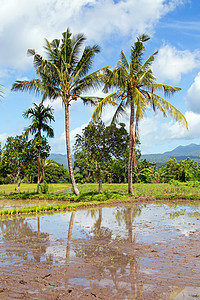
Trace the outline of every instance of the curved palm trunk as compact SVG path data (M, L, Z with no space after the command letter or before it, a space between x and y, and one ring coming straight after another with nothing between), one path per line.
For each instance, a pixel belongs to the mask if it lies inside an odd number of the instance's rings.
M37 185L37 193L39 193L39 189L40 179L40 146L38 149L38 170Z
M65 104L65 115L66 133L66 138L67 154L68 162L69 172L71 180L74 193L78 196L79 195L79 191L76 184L75 180L74 175L72 164L71 156L70 143L69 123L69 105L67 104Z
M134 107L132 103L131 106L130 123L129 141L129 150L128 167L128 193L133 194L133 185L132 187L133 181L132 179L133 175L133 162L136 163L135 152L135 130L134 113Z

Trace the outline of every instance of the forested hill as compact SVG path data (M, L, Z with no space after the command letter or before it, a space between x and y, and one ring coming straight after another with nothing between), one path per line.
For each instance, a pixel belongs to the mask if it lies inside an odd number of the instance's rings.
M64 166L65 167L69 166L68 165L67 160L67 155L59 154L52 153L48 158L49 159L51 159L60 164Z
M151 162L156 162L158 167L164 166L166 162L171 158L171 159L175 158L178 161L187 159L189 157L194 160L199 161L200 161L200 145L194 144L189 144L191 145L183 146L179 146L171 151L166 152L162 154L150 154L142 155L141 158L147 160ZM67 159L67 155L59 154L52 153L51 155L50 153L49 159L52 159L58 163L64 165L62 166L66 167L68 166ZM72 154L72 161L74 161L74 158Z
M200 145L194 144L189 144L191 145L183 146L179 146L174 149L171 151L166 152L162 154L150 154L142 155L141 159L145 159L151 162L156 162L158 167L165 165L165 164L170 158L173 159L175 158L178 161L187 159L189 157L194 160L199 161L200 161Z

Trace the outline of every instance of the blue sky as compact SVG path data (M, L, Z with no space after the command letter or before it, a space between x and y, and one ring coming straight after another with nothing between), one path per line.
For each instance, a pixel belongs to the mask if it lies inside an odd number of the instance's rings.
M130 48L134 43L137 35L145 32L151 36L151 40L146 43L146 56L150 56L155 50L159 50L153 65L153 70L158 82L181 87L181 91L168 100L185 115L189 127L189 131L179 124L175 122L170 118L165 118L158 112L154 113L149 110L140 124L141 153L161 153L171 150L179 145L186 145L192 143L200 144L200 1L190 0L121 0L115 1L109 0L0 0L1 5L0 16L0 83L4 85L5 94L0 103L0 142L5 143L7 137L20 134L30 122L22 118L23 112L29 108L35 102L39 103L41 99L31 94L10 91L11 87L15 80L31 79L36 77L31 58L26 56L27 48L32 48L44 56L43 47L45 38L50 40L61 37L61 33L69 27L72 33L85 33L88 45L99 44L102 52L96 56L94 63L94 70L109 65L115 68L121 49L129 58ZM64 126L64 111L61 103L58 99L55 103L46 102L54 107L56 121L52 124L55 132L55 139L48 139L54 153L66 153ZM70 118L70 132L72 144L76 133L80 133L83 127L87 125L91 116L93 108L83 106L80 100L71 105ZM106 109L103 115L103 120L109 125L114 110L110 107ZM102 96L102 91L95 91L93 94ZM128 117L119 120L128 124Z

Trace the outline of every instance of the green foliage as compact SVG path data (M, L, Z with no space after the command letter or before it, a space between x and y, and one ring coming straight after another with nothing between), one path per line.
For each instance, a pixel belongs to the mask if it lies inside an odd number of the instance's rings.
M48 98L48 99L55 100L61 98L63 102L63 107L65 108L66 136L68 156L68 164L70 173L71 181L73 185L74 192L77 194L79 193L75 183L73 171L71 167L70 141L69 130L69 110L70 106L74 101L81 100L86 104L94 104L101 99L97 97L82 96L92 89L98 89L105 81L104 73L107 68L102 69L89 73L92 67L95 55L101 51L98 45L91 46L87 46L82 50L83 43L85 42L86 38L83 34L72 35L68 28L66 31L62 33L62 39L55 39L50 43L46 38L45 45L46 58L44 58L33 49L28 49L28 54L33 56L34 62L33 62L37 75L39 78L28 81L27 80L21 81L17 81L12 85L12 90L17 91L32 91L37 94L42 94L42 101Z
M63 183L70 182L70 180L69 171L62 165L50 159L44 162L44 177L46 182L49 183Z
M180 88L158 83L156 82L156 78L153 74L152 67L155 57L158 51L155 52L143 63L144 49L144 43L150 38L145 34L138 37L131 49L130 61L126 58L125 53L121 50L120 58L115 69L107 71L108 77L105 84L104 89L106 93L114 88L118 88L116 92L112 91L110 95L108 95L98 104L93 113L92 120L95 121L99 119L102 113L103 109L106 105L112 105L117 107L113 117L112 122L116 122L120 116L126 114L128 109L130 109L130 116L129 155L128 186L129 194L133 192L132 182L133 164L136 169L135 148L139 135L139 122L144 116L146 110L151 106L154 111L157 109L161 111L164 116L171 115L175 120L180 122L187 128L187 122L183 114L179 111L171 104L166 100L160 96L160 92L163 91L165 96L169 96L180 90Z
M13 179L15 182L18 178L18 188L19 188L21 181L28 173L31 167L31 165L36 158L36 153L33 140L28 141L27 137L23 134L20 135L15 137L8 137L2 152L1 170L3 174L4 177L8 177Z
M40 188L40 192L43 194L47 194L48 192L48 183L46 181L42 181L44 182L40 183L39 188Z
M162 181L165 182L170 182L174 180L182 182L193 181L193 182L198 181L200 181L200 164L197 162L189 158L185 159L187 160L180 161L179 164L176 159L169 159L167 162L166 166L162 167L160 170L160 176Z
M125 124L120 123L120 127L113 125L106 127L102 121L97 122L99 123L89 125L82 130L82 135L76 135L75 147L75 167L80 174L76 174L76 179L82 182L89 182L90 180L94 182L94 176L97 181L104 180L104 179L110 181L112 177L114 177L113 170L115 169L111 167L114 166L118 173L114 173L121 178L123 178L124 169L127 168L128 144L128 134L125 128ZM115 160L122 163L118 166L114 162Z

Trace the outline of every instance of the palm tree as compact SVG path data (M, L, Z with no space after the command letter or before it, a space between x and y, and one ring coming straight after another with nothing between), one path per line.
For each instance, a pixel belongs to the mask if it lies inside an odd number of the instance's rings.
M180 90L180 88L171 86L164 84L157 83L152 71L151 66L158 51L154 52L143 64L142 59L144 52L144 47L143 43L150 39L147 35L143 34L137 38L137 40L131 50L130 63L127 59L123 51L121 51L120 59L118 62L116 67L113 71L109 69L106 71L109 78L103 90L107 92L113 87L117 88L117 91L110 94L103 99L96 107L93 113L91 120L96 121L100 116L105 105L109 104L117 107L113 117L112 122L116 122L120 115L127 113L127 109L130 109L129 149L128 172L128 191L131 195L133 192L132 182L133 170L133 164L136 169L135 147L139 137L139 121L142 119L147 108L151 106L153 110L158 109L167 117L167 111L175 120L180 122L187 128L187 123L185 118L182 113L166 100L155 92L156 90L159 92L163 91L165 96L169 96Z
M28 127L25 130L25 134L27 135L30 133L35 136L35 145L38 151L38 168L37 189L37 193L39 193L40 174L41 164L41 148L43 144L45 141L42 137L42 132L46 133L47 137L54 137L54 133L52 127L48 125L49 122L54 121L53 113L53 109L49 106L45 107L42 103L38 104L34 103L32 108L30 108L26 111L25 111L23 115L25 118L32 119L32 124Z
M65 118L66 140L68 161L69 171L73 188L76 195L79 195L79 191L76 185L73 172L70 147L69 124L69 108L73 101L75 101L79 98L85 103L94 104L101 99L97 97L86 97L80 96L92 88L99 88L103 82L104 78L104 71L106 68L101 69L88 74L92 66L94 56L100 51L99 47L97 45L91 46L86 46L81 53L82 46L86 39L85 34L78 34L73 37L68 28L67 31L62 34L62 40L55 39L50 43L46 38L46 43L45 48L47 56L47 60L43 58L33 50L28 49L28 54L33 55L34 59L34 66L39 79L35 79L28 81L17 81L12 85L12 90L17 91L32 91L43 94L42 102L47 98L53 100L61 98L65 109Z

